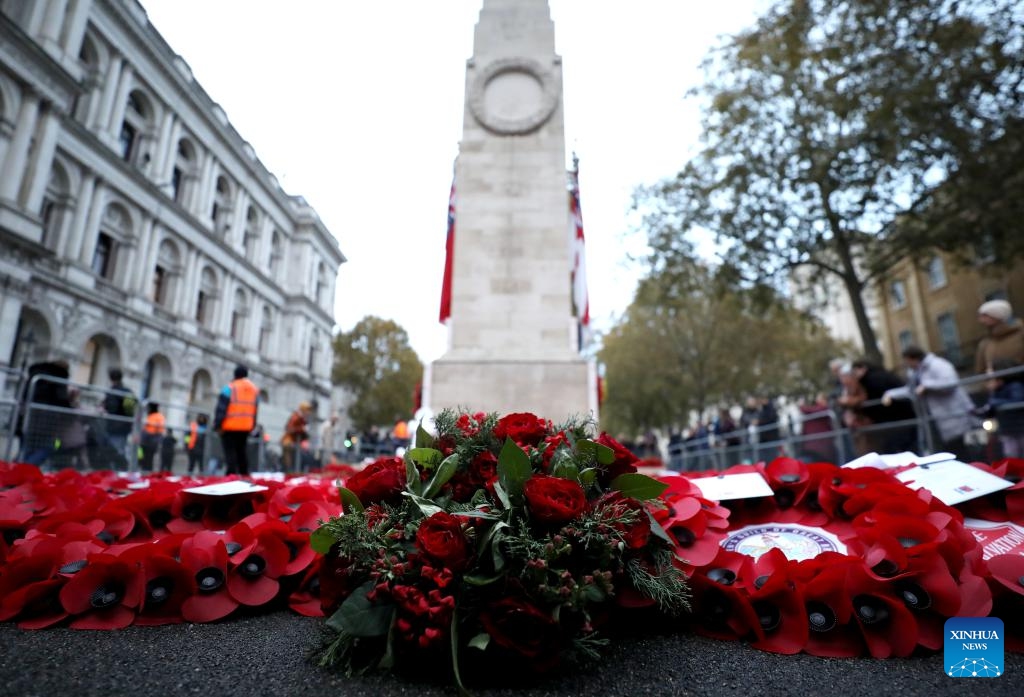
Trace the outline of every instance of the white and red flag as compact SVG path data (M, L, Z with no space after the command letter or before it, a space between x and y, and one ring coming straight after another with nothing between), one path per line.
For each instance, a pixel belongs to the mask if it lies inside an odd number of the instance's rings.
M590 321L588 292L586 275L585 242L580 201L578 174L578 158L573 154L573 169L569 171L569 191L571 250L571 277L573 310L579 326L580 348L584 346L584 340Z
M449 198L446 243L445 244L446 250L441 295L439 321L443 324L447 321L451 314L452 278L454 255L455 209L456 188L454 174Z

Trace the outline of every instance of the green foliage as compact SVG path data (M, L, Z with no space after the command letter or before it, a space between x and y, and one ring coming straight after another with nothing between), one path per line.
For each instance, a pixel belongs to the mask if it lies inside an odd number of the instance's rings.
M710 270L688 259L684 268L656 272L642 281L623 321L606 336L600 358L606 369L607 398L602 411L603 428L613 432L636 433L652 428L687 424L693 411L701 413L714 406L740 403L749 395L764 393L798 395L812 394L828 386L827 360L846 351L829 336L824 327L805 313L798 311L765 285L739 286L729 269Z
M333 341L334 354L333 381L351 391L354 396L354 401L349 411L355 426L361 430L384 424L392 424L411 415L413 408L412 400L416 384L422 379L422 364L410 345L406 331L394 322L368 315L358 322L352 330L338 334Z
M1024 111L1024 42L1020 4L1015 0L919 0L883 1L779 0L754 27L726 41L705 60L707 82L693 92L704 100L704 147L673 179L638 193L655 270L670 269L689 254L688 234L699 229L715 234L727 259L749 279L786 278L796 266L811 268L811 281L830 275L839 280L849 294L867 354L880 356L863 299L864 290L909 248L894 231L902 223L917 231L913 244L927 244L927 228L909 226L909 221L933 205L945 187L941 216L973 220L992 204L991 196L973 197L969 194L993 186L1010 211L1020 193L997 179L1019 173L1019 157L1004 155L999 143L1007 133L1019 138ZM1000 214L1020 239L1019 219ZM976 166L980 157L998 161L999 167Z

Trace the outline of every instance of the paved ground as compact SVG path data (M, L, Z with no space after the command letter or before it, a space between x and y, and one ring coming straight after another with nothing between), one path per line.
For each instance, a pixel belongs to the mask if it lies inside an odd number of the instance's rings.
M93 632L64 629L24 632L9 624L0 624L0 696L17 697L61 695L71 697L134 695L206 695L213 697L320 695L346 697L414 695L424 697L455 695L455 689L379 676L351 679L314 667L306 657L316 643L320 621L281 611L258 616L239 618L219 623ZM553 678L529 688L473 689L475 695L520 695L528 697L579 695L750 697L784 695L847 697L979 695L1018 697L1024 693L1024 655L1007 654L1006 676L994 679L950 679L943 674L941 655L904 659L821 659L803 655L787 657L760 652L735 642L720 642L684 634L622 641L613 646L600 666L579 674Z

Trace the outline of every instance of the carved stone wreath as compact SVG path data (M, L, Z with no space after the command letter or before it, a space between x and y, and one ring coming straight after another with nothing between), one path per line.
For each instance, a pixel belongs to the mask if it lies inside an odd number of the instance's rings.
M505 135L520 135L529 133L539 128L550 118L558 103L558 95L554 77L548 69L536 60L520 57L513 57L495 60L484 67L475 78L470 89L469 102L470 109L479 123L492 132ZM493 112L488 106L487 98L488 92L499 88L499 82L516 74L529 77L538 82L539 90L533 104L525 104L525 114L507 115Z

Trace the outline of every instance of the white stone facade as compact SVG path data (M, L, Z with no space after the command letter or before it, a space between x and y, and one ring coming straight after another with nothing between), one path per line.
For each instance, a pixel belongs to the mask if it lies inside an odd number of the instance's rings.
M260 420L271 434L277 433L298 401L316 399L325 413L330 402L331 343L336 276L345 256L314 210L300 197L286 194L211 98L193 78L187 65L164 41L135 0L0 0L0 368L43 359L67 359L74 380L106 386L108 367L121 365L128 387L168 404L211 406L236 363L246 363L266 397Z
M434 412L446 406L503 412L530 411L557 421L571 414L596 413L596 382L592 369L578 353L576 321L572 314L570 272L571 227L567 188L561 60L554 50L554 27L546 0L485 0L475 32L473 58L467 63L465 116L455 176L457 191L449 350L430 367L424 399Z

